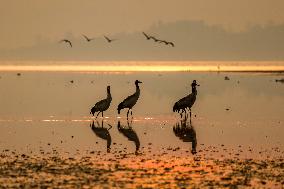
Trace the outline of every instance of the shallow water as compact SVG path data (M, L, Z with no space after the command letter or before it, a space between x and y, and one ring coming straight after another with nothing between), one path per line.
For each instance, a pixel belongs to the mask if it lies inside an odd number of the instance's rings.
M282 73L264 73L166 72L116 72L22 72L0 72L0 187L67 187L87 188L91 187L138 188L192 188L209 187L226 188L230 187L283 188L284 128L284 83L274 81L284 77ZM192 109L192 118L183 121L178 114L172 112L173 103L191 92L190 84L194 78L199 83L197 99ZM126 121L126 109L118 116L116 109L118 104L127 96L133 93L135 89L134 82L137 79L141 80L141 95L133 110L133 121ZM113 100L109 110L104 113L104 118L95 119L89 113L92 106L99 100L106 97L106 85L110 85ZM231 79L225 80L225 75Z
M273 149L283 149L284 145L283 135L284 131L283 105L284 85L274 80L281 79L283 75L276 73L257 74L247 73L187 73L183 72L167 73L122 73L116 74L73 72L24 72L18 75L14 72L2 72L0 82L1 91L0 98L0 117L0 139L1 149L11 149L38 152L40 148L46 149L59 148L62 152L91 151L96 150L107 151L107 140L101 138L94 133L90 127L94 119L89 113L91 107L99 100L106 97L106 86L110 84L113 100L109 110L104 113L104 127L113 126L109 131L111 138L110 152L117 148L113 143L122 145L116 150L123 149L128 152L135 152L135 141L129 141L117 127L119 119L122 125L127 126L125 109L120 116L115 110L119 102L135 91L134 82L136 78L144 82L140 85L141 95L133 110L134 117L132 123L132 127L139 139L139 150L143 149L149 142L157 150L164 148L175 148L179 147L185 151L191 151L191 143L183 142L173 131L173 127L181 122L178 114L171 111L174 102L191 92L190 83L195 78L199 84L197 100L192 109L193 113L191 125L195 128L198 151L210 146L231 148L237 150L241 145L244 157L265 157L259 151L267 151L266 156L272 156L283 157L283 153ZM231 80L223 80L226 75ZM100 126L102 118L98 119ZM220 153L213 153L212 156L216 155ZM225 156L230 154L224 152Z

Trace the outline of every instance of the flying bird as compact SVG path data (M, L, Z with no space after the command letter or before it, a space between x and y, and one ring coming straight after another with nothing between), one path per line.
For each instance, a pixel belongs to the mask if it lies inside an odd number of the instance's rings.
M170 43L164 40L159 40L159 43L165 43L163 44L168 45Z
M194 79L191 85L192 89L192 93L181 99L174 104L173 108L173 112L177 112L180 113L181 117L182 117L182 113L186 112L185 113L185 117L186 115L187 108L189 109L190 113L190 118L191 116L191 108L195 102L196 100L197 91L196 86L200 86L196 83L196 79L195 81ZM181 113L179 112L182 111Z
M131 116L132 114L132 109L133 107L136 103L140 95L140 92L139 83L143 83L140 81L136 80L135 83L136 88L136 92L133 95L129 96L119 104L117 110L118 110L118 114L120 114L120 111L125 108L128 108L127 115L127 119L128 121L128 116L130 109L131 111Z
M147 40L150 40L151 38L152 37L148 35L144 32L142 32L144 36L145 36Z
M164 43L166 45L171 45L173 48L175 46L173 42L171 42L164 40L159 40L159 43Z
M101 112L102 114L102 118L103 116L103 112L107 110L109 107L111 103L112 99L112 97L110 91L110 86L107 86L107 98L100 101L96 103L94 107L91 109L90 114L93 114L93 117L95 113L98 112L97 117L96 115L96 119Z
M173 42L169 42L167 43L173 47L175 47L174 43Z
M111 39L106 36L103 37L108 41L106 42L109 42L110 43L116 40L117 39Z
M66 39L62 39L62 40L58 42L60 43L64 42L69 44L72 49L72 44L70 40Z
M155 41L155 42L159 42L160 40L152 36L149 37Z
M83 34L82 35L86 40L88 42L92 41L93 39L94 41L94 38L90 38Z

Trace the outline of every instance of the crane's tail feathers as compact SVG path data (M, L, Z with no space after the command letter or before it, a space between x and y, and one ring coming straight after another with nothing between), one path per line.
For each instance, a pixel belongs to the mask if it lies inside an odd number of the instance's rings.
M173 107L173 112L179 112L178 104L176 102Z

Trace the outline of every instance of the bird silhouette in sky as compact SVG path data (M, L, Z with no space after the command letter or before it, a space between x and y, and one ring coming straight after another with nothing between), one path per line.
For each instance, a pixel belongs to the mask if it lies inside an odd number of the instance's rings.
M142 32L144 36L145 36L147 40L150 40L151 38L152 37L148 35L144 32Z
M111 39L106 36L103 37L108 41L106 42L109 42L110 43L116 40L117 39Z
M58 42L60 43L64 42L69 44L72 49L72 44L70 40L66 39L62 39L62 40Z
M92 41L93 39L94 41L94 38L90 38L83 34L82 35L86 40L88 42Z

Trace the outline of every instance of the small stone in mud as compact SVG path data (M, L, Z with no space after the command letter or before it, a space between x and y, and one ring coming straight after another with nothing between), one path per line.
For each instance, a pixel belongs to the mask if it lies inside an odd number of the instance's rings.
M72 138L74 138L73 134L71 137Z
M230 80L230 79L227 75L226 77L225 75L224 80Z

